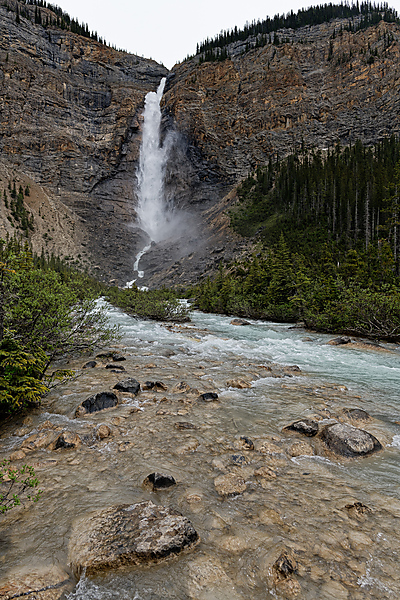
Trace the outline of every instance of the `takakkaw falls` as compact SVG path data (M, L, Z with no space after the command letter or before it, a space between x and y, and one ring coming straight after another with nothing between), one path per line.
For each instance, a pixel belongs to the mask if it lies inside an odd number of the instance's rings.
M400 16L385 3L326 4L255 22L198 43L197 52L169 70L155 61L115 49L58 7L38 0L6 0L0 12L0 600L399 600L400 594L399 559L400 536Z

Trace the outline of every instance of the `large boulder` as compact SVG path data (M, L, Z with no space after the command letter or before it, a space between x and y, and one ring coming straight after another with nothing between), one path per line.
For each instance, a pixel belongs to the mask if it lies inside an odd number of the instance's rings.
M118 399L116 395L112 392L100 392L88 398L79 405L76 410L75 415L77 417L96 412L109 408L114 407L118 404Z
M321 432L321 438L329 449L336 454L346 457L353 457L366 456L382 449L382 445L372 434L348 424L340 423L336 423L331 425L327 425Z
M87 576L99 571L118 568L123 565L135 565L159 562L186 549L193 548L199 541L199 536L188 519L175 510L157 505L151 502L143 502L138 504L113 506L97 512L91 516L79 520L74 525L69 544L69 561L75 575L79 577L85 569Z

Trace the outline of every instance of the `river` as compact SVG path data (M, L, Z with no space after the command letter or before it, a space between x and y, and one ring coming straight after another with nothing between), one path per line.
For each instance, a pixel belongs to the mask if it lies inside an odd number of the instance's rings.
M43 494L38 504L14 510L2 518L0 583L53 565L69 577L68 542L73 521L94 509L152 499L157 504L173 506L190 519L202 539L196 549L157 566L128 568L75 582L71 577L66 596L69 600L159 600L164 599L233 600L297 597L308 600L369 599L400 598L398 563L400 503L399 479L400 437L400 375L399 352L393 344L384 350L366 346L326 344L332 338L286 325L255 321L246 326L231 325L232 318L193 312L191 324L169 326L131 318L118 309L109 308L111 321L120 325L123 336L118 350L126 356L123 375L104 368L107 361L97 359L95 369L81 369L86 358L67 365L77 370L77 378L51 391L40 408L3 426L0 442L1 459L18 450L25 439L46 423L78 433L83 442L78 449L34 450L23 461L35 466ZM329 418L345 419L344 408L362 408L372 417L360 426L379 438L385 449L369 457L347 461L325 454L314 440L281 429L300 417L313 417L322 424ZM128 375L141 381L162 381L167 389L162 392L146 391L105 412L74 419L75 407L90 395L109 388ZM284 549L297 558L296 587L275 586L273 564ZM232 497L221 497L213 481L226 473L238 473L246 483L246 491ZM169 473L179 482L173 488L153 493L141 487L145 476L154 471ZM108 439L97 440L93 432L100 423L108 423L113 433ZM199 393L218 392L218 402L198 403ZM241 390L226 383L242 379L250 386ZM242 436L254 441L255 450L243 449ZM196 429L177 429L176 422L190 422ZM259 477L254 472L265 467L271 476ZM357 501L367 508L359 514L354 508ZM187 394L175 387L182 382L187 383ZM297 452L301 440L306 453ZM297 365L301 371L283 367Z

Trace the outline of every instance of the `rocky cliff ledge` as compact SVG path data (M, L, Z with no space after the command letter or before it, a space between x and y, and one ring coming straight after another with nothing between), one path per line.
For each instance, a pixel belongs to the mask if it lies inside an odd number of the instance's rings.
M139 233L131 228L134 218L136 168L141 138L140 123L146 92L156 89L160 79L169 71L155 62L113 49L93 40L56 28L44 28L21 16L20 23L16 24L16 13L0 5L0 151L2 192L10 180L16 179L17 184L29 184L35 188L34 199L25 198L35 219L34 247L73 257L86 256L85 264L99 267L94 271L105 279L130 277L132 269L132 258ZM0 201L1 235L15 230L9 221L4 203ZM17 0L9 0L8 6L16 11ZM34 11L34 7L18 3L20 7ZM52 11L42 8L42 19ZM72 243L65 247L66 236Z

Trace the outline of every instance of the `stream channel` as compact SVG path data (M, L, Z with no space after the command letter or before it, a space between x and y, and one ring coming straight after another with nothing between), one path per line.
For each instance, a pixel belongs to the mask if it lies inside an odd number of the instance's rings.
M252 321L246 326L234 326L232 318L193 312L191 324L169 325L133 319L117 309L109 308L111 321L120 325L123 337L116 349L126 357L121 374L105 367L108 360L96 358L96 367L81 369L90 356L66 365L77 370L77 377L49 392L41 408L1 426L0 460L17 451L28 437L42 428L55 427L77 433L83 442L78 448L35 449L14 465L33 464L43 493L39 503L14 509L2 518L0 534L0 586L49 569L70 580L61 597L70 600L187 600L264 600L268 598L299 598L309 600L398 599L400 595L399 559L400 535L400 373L399 352L395 345L385 345L386 350L360 344L327 345L332 336L316 334L285 324ZM141 567L127 567L74 581L68 563L68 544L73 521L95 510L125 503L148 501L176 508L191 521L202 540L196 548L160 564ZM356 425L374 435L383 444L383 450L368 457L350 460L326 454L316 440L281 429L299 418L311 417L322 424L332 417L346 423L345 408L359 408L368 412L372 419ZM136 396L125 395L117 407L75 419L75 408L90 395L109 389L125 378L163 382L168 389L143 391ZM244 479L246 489L236 496L220 496L214 482L221 474L235 473ZM284 549L294 556L298 567L292 578L277 583L273 565ZM168 473L178 481L174 487L154 492L142 487L143 479L152 472ZM112 435L99 441L94 433L100 424L109 425ZM205 392L217 392L217 402L198 402L198 395ZM254 451L244 448L242 435L254 441ZM244 380L251 387L233 388L231 380ZM177 428L180 422L190 422L194 429ZM296 365L302 370L284 368Z

